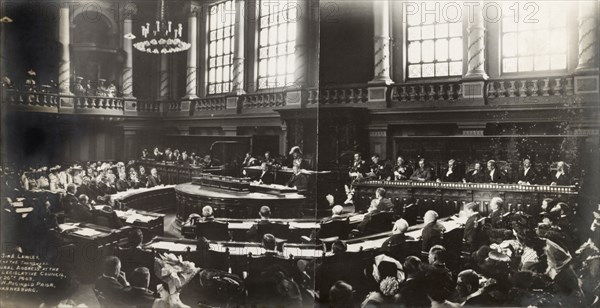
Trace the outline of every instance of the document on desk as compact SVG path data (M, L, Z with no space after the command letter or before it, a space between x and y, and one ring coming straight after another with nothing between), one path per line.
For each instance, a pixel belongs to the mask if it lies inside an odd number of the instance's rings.
M315 229L320 227L320 224L313 222L290 222L289 225L291 229Z
M178 243L162 241L158 241L160 242L155 242L150 244L146 247L151 248L152 248L160 250L167 250L173 252L186 252L189 246L190 251L194 251L197 249L193 245Z
M254 221L241 221L239 222L229 222L228 227L230 229L239 229L246 230L251 228L255 223Z
M82 236L88 237L92 237L103 234L102 233L93 229L87 228L81 228L81 229L74 231L73 234L76 234Z
M286 258L287 257L291 255L295 257L316 258L321 257L323 254L323 250L311 248L289 247L284 247L283 250L283 254Z

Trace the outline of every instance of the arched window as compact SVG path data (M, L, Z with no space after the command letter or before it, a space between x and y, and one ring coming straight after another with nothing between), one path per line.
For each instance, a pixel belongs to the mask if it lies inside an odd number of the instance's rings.
M292 1L282 0L266 0L260 1L259 12L259 26L258 33L259 37L258 46L258 89L285 87L294 81L295 61L296 19L296 3Z
M463 68L463 28L460 8L449 2L427 1L415 3L411 10L405 9L407 56L407 66L408 78L417 78L461 76Z
M233 0L228 0L210 6L208 20L208 65L207 94L211 94L226 93L231 91L232 83L233 58L234 50L234 38L235 8Z
M563 2L545 1L547 2L531 2L524 4L516 2L504 5L503 12L508 12L502 20L502 73L510 73L540 71L565 70L567 66L567 5Z

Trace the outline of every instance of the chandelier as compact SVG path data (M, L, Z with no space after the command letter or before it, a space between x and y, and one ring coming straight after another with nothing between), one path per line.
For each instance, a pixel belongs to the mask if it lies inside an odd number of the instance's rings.
M187 50L191 45L181 39L183 30L182 24L178 23L177 27L174 27L174 23L166 18L165 0L161 0L157 20L152 23L149 22L141 26L141 34L144 39L133 44L136 49L142 52L154 54L164 54L175 53ZM128 38L135 39L134 35L130 33ZM151 29L151 25L156 27L152 28Z

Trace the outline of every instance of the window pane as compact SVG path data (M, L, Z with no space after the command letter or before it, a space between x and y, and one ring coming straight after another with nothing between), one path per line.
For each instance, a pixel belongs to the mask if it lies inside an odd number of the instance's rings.
M436 60L441 61L447 61L448 59L448 41L445 39L440 39L435 42L436 48L436 52L435 56Z
M531 71L562 70L566 69L566 50L568 34L566 30L569 2L546 1L548 2L535 2L538 6L535 18L538 22L528 22L521 20L517 23L513 22L514 16L508 16L502 20L502 29L505 34L502 37L502 54L503 72L522 72ZM505 3L504 6L510 6L509 2Z
M207 90L209 94L216 94L230 91L232 79L231 73L232 69L233 45L233 25L235 18L234 0L229 0L208 7L210 12L208 25L209 39L208 65L209 69L207 84ZM262 30L259 36L259 43L262 45L267 36ZM266 51L260 48L258 53L263 53Z
M432 62L434 59L434 42L431 40L427 40L422 43L422 61L425 62Z
M456 75L462 75L462 66L453 63L462 63L463 53L463 44L462 40L463 32L463 23L461 19L451 21L443 15L446 2L419 1L415 3L419 8L419 11L412 14L406 14L405 19L407 23L406 35L407 51L406 59L409 64L407 69L409 78L419 78ZM427 14L422 13L425 6Z

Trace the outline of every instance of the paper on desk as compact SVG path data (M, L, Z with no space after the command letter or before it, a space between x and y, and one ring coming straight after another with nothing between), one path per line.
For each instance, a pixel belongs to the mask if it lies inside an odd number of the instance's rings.
M254 222L230 222L228 226L231 229L247 229L251 228L254 224Z
M167 242L159 241L148 245L149 248L151 248L163 250L168 250L174 252L183 252L187 251L188 246L190 249L190 251L194 251L196 249L193 246L180 243Z
M68 223L64 223L59 225L59 228L64 231L79 228L73 224Z
M19 214L25 213L29 213L33 211L33 208L31 207L26 207L24 208L16 208L15 211L17 213L21 213Z
M287 257L287 256L291 255L297 257L308 257L313 258L320 257L323 255L323 251L318 249L309 248L291 247L284 247L283 251L283 255Z
M313 222L290 222L289 225L291 229L315 229L320 227L320 224Z
M23 207L23 202L13 202L10 204L14 207Z
M102 233L93 229L87 228L81 228L81 229L74 231L73 234L75 234L87 237L91 237L102 234Z
M17 198L16 197L16 201L21 202L25 200L25 198L21 197Z

